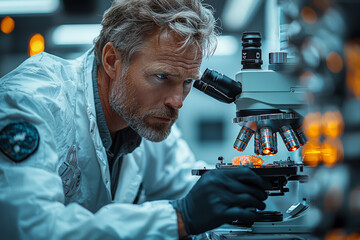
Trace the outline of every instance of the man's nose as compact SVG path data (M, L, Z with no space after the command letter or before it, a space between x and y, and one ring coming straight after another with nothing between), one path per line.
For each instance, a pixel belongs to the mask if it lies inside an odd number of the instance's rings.
M165 98L165 102L164 103L165 105L174 109L180 109L183 105L184 96L183 95L183 91L182 86L181 88L177 88L176 90L170 92L169 94L170 95Z

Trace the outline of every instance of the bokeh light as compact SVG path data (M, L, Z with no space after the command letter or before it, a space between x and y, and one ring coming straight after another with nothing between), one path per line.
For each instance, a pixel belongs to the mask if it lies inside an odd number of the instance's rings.
M334 52L330 52L326 58L326 64L329 70L333 73L340 73L343 68L343 62L341 57L338 53Z
M321 136L322 132L322 116L320 112L317 112L313 113L309 113L305 116L303 125L306 136L307 136L310 138L316 138Z
M333 229L329 231L326 235L324 239L327 240L346 240L347 234L345 231L346 230L340 229Z
M44 38L41 34L37 33L32 36L29 42L29 44L28 53L30 57L42 52L45 50L45 42Z
M341 136L344 130L344 121L341 112L337 110L335 111L326 111L322 118L322 131L324 135L330 137L334 138L339 137Z
M354 95L357 99L360 99L360 41L353 41L355 42L350 42L346 44L345 51L346 73L346 84L348 91Z
M346 239L347 240L360 240L360 234L358 233L351 233L353 234L348 235Z
M303 160L304 164L308 166L315 167L319 165L321 161L321 143L319 139L310 139L302 148L302 152Z
M1 20L0 27L1 31L6 34L10 34L14 30L15 26L15 22L11 17L7 16L5 17Z
M321 158L325 166L330 167L332 167L343 160L344 156L344 152L341 140L337 138L329 138L325 139L321 147Z
M306 6L301 10L301 15L304 21L309 24L315 24L317 20L317 15L314 9L310 7Z

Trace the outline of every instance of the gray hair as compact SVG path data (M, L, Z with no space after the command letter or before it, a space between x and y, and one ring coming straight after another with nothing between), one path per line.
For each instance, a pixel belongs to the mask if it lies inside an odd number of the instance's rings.
M129 65L132 55L141 48L144 39L156 29L162 31L171 30L184 39L179 49L185 49L190 46L197 45L201 51L202 56L208 56L213 54L217 43L216 38L215 20L213 14L213 10L210 6L201 3L202 0L115 0L110 8L104 14L102 22L102 29L100 35L94 40L95 46L95 56L97 57L98 63L102 63L102 51L106 43L112 42L121 53L122 60L125 66Z

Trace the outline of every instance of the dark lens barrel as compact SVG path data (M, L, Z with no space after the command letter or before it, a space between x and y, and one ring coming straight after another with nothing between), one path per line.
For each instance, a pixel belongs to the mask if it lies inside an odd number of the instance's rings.
M206 69L203 74L201 78L201 80L211 85L223 93L227 96L231 98L235 98L236 96L242 92L242 88L241 83L233 80L225 75L210 69Z
M261 47L261 36L260 32L244 32L242 36L242 42L243 40L242 47L243 45L242 54L242 59L241 64L243 65L243 69L261 69L261 66L263 62L262 60Z
M227 96L223 93L215 88L211 85L201 80L196 80L193 85L193 87L201 91L217 100L221 102L227 103L231 103L235 101L235 98L231 98Z

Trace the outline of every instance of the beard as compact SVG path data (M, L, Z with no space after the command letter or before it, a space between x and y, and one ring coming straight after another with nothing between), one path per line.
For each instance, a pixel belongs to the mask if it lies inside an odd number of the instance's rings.
M125 77L121 80L116 80L113 87L110 92L109 101L110 105L115 112L125 120L128 125L142 137L148 140L155 142L159 142L165 139L170 133L171 127L178 117L178 110L176 109L165 106L163 109L151 109L147 110L142 108L136 98L135 87L131 86L129 79ZM170 119L170 123L150 123L149 118L154 117Z

